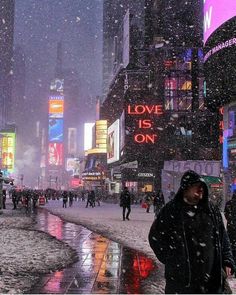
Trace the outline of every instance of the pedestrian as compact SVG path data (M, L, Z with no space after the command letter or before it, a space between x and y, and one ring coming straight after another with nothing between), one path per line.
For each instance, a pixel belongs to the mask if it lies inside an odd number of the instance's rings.
M93 208L94 207L93 204L93 195L92 191L88 191L87 194L87 201L86 208L88 208L88 205Z
M150 208L152 203L152 199L150 194L148 193L146 193L144 200L145 200L146 208L146 213L149 213L150 212Z
M69 207L72 207L73 203L73 192L71 191L69 191Z
M235 265L236 263L236 191L234 191L232 196L231 200L228 201L225 206L225 217L227 221L227 230L231 244L232 251L234 259Z
M3 189L2 192L3 208L4 209L6 209L6 189Z
M64 190L62 194L63 202L63 208L67 208L68 196L67 191Z
M227 276L234 273L235 267L228 236L224 226L221 214L218 208L213 205L209 200L208 195L208 188L203 178L193 171L189 170L182 176L179 190L172 201L168 202L161 210L151 227L149 234L149 243L156 256L165 266L165 277L166 281L165 292L171 294L175 293L196 294L203 293L218 294L223 292L226 284L223 280L224 270Z
M129 216L131 211L131 196L129 191L127 187L124 187L124 189L120 196L120 205L123 209L122 214L123 212L123 221L125 221L125 219L129 220ZM126 214L126 210L127 208L127 212Z
M18 195L17 197L17 192L14 188L12 191L12 198L13 206L13 210L16 210L17 208L17 201Z

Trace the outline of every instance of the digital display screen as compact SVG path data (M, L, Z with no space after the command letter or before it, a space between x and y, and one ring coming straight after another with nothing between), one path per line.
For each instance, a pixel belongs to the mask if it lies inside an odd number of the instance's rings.
M222 1L218 0L204 0L204 43L205 43L212 33L224 23L230 19L236 16L236 1L234 0L226 0Z
M48 128L49 134L49 141L52 142L62 142L63 140L63 119L60 119L52 118L50 119L49 120L49 130Z
M49 117L52 118L61 118L63 117L64 109L64 101L62 100L49 100Z
M48 156L48 161L49 165L61 166L63 163L63 144L59 143L49 143Z

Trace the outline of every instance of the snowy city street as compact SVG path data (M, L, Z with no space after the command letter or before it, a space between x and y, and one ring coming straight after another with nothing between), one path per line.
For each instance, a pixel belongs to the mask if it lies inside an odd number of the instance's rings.
M0 0L0 257L0 294L236 294L236 21L236 0Z

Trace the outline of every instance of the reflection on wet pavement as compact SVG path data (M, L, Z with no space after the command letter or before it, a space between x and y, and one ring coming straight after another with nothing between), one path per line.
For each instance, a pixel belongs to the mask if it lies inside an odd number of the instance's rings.
M82 226L67 222L65 222L60 218L49 213L47 210L39 209L35 218L37 222L36 229L44 231L67 243L77 251L79 259L75 264L65 269L43 276L38 284L33 289L30 293L35 294L49 293L56 294L80 294L84 293L89 294L93 293L106 294L118 293L133 294L140 294L145 293L142 287L142 281L146 279L154 269L158 269L152 260L141 254L135 251L120 245L88 230Z

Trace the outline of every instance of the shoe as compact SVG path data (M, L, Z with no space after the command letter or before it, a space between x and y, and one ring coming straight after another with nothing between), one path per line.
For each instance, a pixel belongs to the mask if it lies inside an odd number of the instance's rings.
M130 218L126 217L127 220L130 220L128 219Z
M123 218L123 221L125 221L125 218Z

